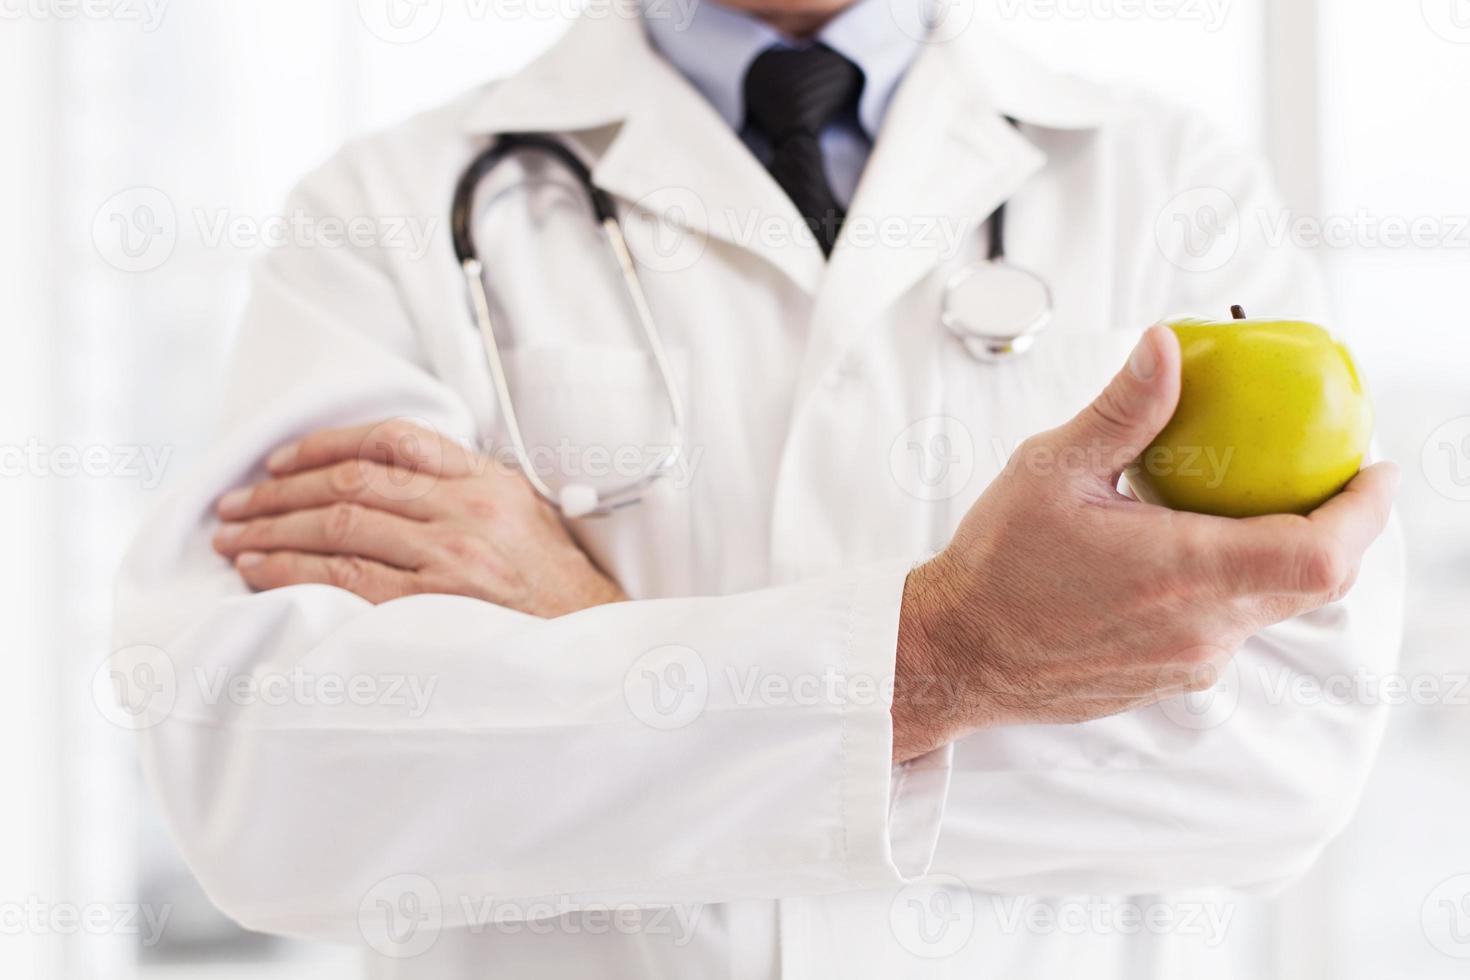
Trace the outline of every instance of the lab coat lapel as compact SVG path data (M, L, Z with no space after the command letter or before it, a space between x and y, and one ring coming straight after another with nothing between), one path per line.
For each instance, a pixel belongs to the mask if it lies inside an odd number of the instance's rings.
M738 137L703 99L692 92L682 76L671 76L665 90L630 117L593 172L596 182L643 213L692 236L690 256L701 256L708 239L722 241L765 260L810 295L817 294L826 262L811 238L783 230L796 229L802 220L795 206Z
M622 202L625 226L635 219L655 220L667 234L685 236L675 252L691 261L710 261L704 254L711 239L721 241L760 257L814 296L826 265L816 244L797 235L764 235L766 227L794 228L801 216L776 182L702 95L651 47L638 18L583 15L552 50L521 73L496 84L471 111L468 124L475 133L548 132L585 136L610 129L611 139L577 139L591 165L594 182ZM659 266L659 256L639 254L637 235L630 238L639 259Z
M846 348L879 322L889 307L953 254L969 235L978 234L985 220L1044 165L1045 156L1010 125L963 62L968 47L952 41L926 48L898 90L861 182L818 297L811 341L802 370L800 394L811 391ZM922 328L938 329L937 321Z

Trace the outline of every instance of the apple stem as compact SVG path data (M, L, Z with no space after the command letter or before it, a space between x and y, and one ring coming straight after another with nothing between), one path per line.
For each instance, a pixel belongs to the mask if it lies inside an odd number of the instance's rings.
M1244 308L1240 305L1233 305L1231 308L1231 312L1234 319L1239 320L1243 320L1247 318Z

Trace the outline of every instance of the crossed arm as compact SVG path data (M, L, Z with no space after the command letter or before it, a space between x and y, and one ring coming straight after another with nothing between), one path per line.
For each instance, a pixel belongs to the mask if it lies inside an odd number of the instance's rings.
M980 728L1097 719L1211 687L1240 645L1261 630L1339 600L1351 589L1364 553L1386 526L1398 475L1391 463L1368 467L1344 492L1309 517L1278 516L1238 521L1173 512L1134 500L1115 490L1121 471L1168 421L1178 397L1179 352L1171 331L1156 328L1146 334L1127 365L1100 396L1067 425L1031 439L967 515L947 550L909 575L901 610L893 723L894 761L908 761ZM435 433L403 422L321 431L278 449L268 461L269 480L225 495L217 506L224 523L213 543L252 588L264 590L309 583L333 584L375 603L417 594L463 595L547 619L627 598L617 584L579 549L556 513L516 472ZM1036 452L1055 459L1069 446L1104 464L1075 472L1038 474L1026 462Z

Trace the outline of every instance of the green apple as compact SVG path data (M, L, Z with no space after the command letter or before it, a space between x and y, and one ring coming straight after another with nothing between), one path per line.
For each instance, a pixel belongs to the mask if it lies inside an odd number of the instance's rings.
M1308 513L1336 494L1358 473L1369 445L1373 424L1372 407L1349 351L1318 324L1291 320L1247 319L1237 306L1234 320L1185 319L1169 323L1182 348L1182 383L1178 407L1169 423L1145 452L1128 469L1129 484L1140 499L1175 509L1233 517L1280 513Z

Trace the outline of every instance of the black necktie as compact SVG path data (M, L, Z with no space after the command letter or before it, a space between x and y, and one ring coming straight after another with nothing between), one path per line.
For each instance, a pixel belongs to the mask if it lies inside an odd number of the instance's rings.
M810 225L825 254L830 256L846 214L829 184L819 138L821 131L843 112L856 107L865 80L860 69L837 52L819 43L802 50L770 48L757 57L746 74L745 95L748 123L769 140L774 154L768 169Z

